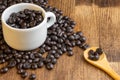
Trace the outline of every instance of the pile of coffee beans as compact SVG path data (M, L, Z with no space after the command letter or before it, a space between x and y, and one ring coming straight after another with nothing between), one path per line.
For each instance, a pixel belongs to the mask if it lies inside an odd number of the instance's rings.
M99 60L101 54L103 54L103 50L101 48L97 48L96 51L90 50L88 53L89 56L88 57L89 59L95 61Z
M16 13L12 13L6 22L7 22L7 24L11 26L11 27L23 29L31 28L36 26L40 24L43 20L43 18L42 11L38 11L34 10L24 9L25 10Z
M86 45L86 39L81 31L79 31L75 33L73 30L73 27L74 29L76 23L70 18L66 16L63 16L63 12L62 11L52 7L46 5L48 1L46 0L0 0L0 15L1 15L3 10L4 10L9 6L18 3L22 2L33 3L38 5L42 7L47 11L51 11L52 12L56 15L57 19L57 22L52 26L48 29L48 35L46 40L44 44L38 48L34 50L30 51L20 51L13 49L6 44L4 40L1 27L2 25L0 25L0 64L7 63L7 65L0 69L0 73L6 73L11 69L14 67L16 67L17 71L17 73L21 75L22 78L25 78L29 76L29 79L31 80L35 80L36 76L35 74L30 74L26 71L29 69L33 69L34 70L40 68L41 68L44 66L49 70L53 69L55 64L56 64L58 59L64 54L66 53L68 56L72 56L74 54L72 50L73 50L73 47L77 46L84 50L88 48L89 47L87 43ZM42 56L45 54L47 54L47 56L45 57ZM0 23L1 24L1 21Z

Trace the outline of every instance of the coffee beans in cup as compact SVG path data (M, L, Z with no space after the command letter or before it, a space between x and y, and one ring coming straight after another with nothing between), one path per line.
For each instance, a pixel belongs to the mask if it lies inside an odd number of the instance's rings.
M6 22L8 22L6 23L12 27L22 29L31 28L36 26L40 24L43 20L44 19L41 11L31 10L27 9L23 9L25 10L16 13L12 13Z

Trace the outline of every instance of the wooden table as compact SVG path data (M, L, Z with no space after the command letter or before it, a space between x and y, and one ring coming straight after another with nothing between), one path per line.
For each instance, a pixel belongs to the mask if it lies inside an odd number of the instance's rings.
M49 4L58 8L64 11L64 14L69 16L74 19L77 23L76 28L75 26L75 31L83 31L84 34L87 38L87 42L92 46L99 46L103 48L106 53L111 66L119 75L120 73L120 30L120 1L118 0L76 0L49 0ZM54 69L51 71L49 71L44 68L35 71L31 71L29 72L33 72L37 74L37 80L112 80L112 78L107 75L107 74L93 66L86 62L83 57L83 51L77 47L74 48L74 53L75 53L73 57L68 57L65 55L64 55L59 59L57 64L56 64ZM0 80L22 80L19 75L16 74L16 69L12 69L11 71L6 74L1 76Z

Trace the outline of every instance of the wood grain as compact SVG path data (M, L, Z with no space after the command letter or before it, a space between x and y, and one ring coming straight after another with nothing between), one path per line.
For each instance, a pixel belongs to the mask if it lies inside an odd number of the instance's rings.
M120 42L120 30L119 32L120 26L120 8L119 3L120 5L120 0L49 0L49 4L58 8L64 11L64 14L69 16L74 19L77 23L76 28L75 26L75 31L79 31L81 30L87 38L87 42L91 45L89 46L98 46L102 47L107 55L108 59L110 62L111 67L119 74L120 74L120 48L119 50ZM75 55L72 57L68 57L65 55L64 55L59 59L57 65L56 63L55 68L51 71L49 71L44 68L34 71L30 71L28 72L33 72L37 74L37 79L35 80L113 80L112 78L107 75L107 74L93 66L86 62L83 57L83 51L77 47L75 47L74 50ZM22 80L19 75L16 74L16 69L13 69L8 72L8 73L1 76L0 80Z

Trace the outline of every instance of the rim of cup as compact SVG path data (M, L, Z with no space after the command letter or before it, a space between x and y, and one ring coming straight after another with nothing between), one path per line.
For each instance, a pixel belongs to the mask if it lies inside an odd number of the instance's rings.
M40 28L39 26L40 26L45 23L46 15L45 16L46 12L42 7L32 3L17 3L19 4L15 4L5 9L2 14L1 18L2 24L3 22L6 26L12 30L21 31L29 31ZM35 7L40 9L40 12L41 10L44 18L42 22L36 26L35 26L31 28L22 29L18 28L15 28L7 24L4 18L5 15L8 11L10 9L17 6L21 6L22 5L27 6L27 5ZM29 9L29 8L30 7L26 8ZM32 9L31 8L31 10L32 10ZM33 8L33 10L34 10L34 9Z

